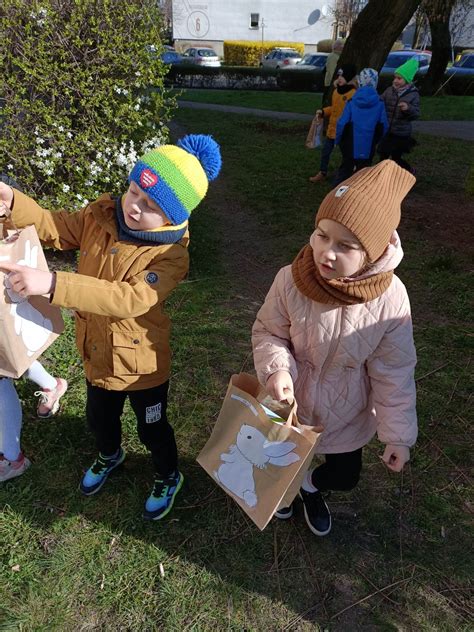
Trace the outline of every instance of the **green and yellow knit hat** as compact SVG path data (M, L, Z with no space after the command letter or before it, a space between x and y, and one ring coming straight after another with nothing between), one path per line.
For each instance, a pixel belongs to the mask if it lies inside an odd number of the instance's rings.
M394 73L402 77L407 83L411 83L419 67L419 61L414 57L412 57L402 65L395 69Z
M219 173L222 163L219 145L211 136L203 135L187 135L178 141L176 145L163 145L152 150L143 155L134 166L129 176L129 181L135 182L163 211L173 225L178 225L186 221L195 207L199 204L206 194L209 182L215 179Z

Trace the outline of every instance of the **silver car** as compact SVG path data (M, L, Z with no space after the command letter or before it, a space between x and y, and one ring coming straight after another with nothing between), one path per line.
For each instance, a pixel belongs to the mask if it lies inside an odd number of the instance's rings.
M292 48L275 48L268 53L262 60L260 64L261 67L268 67L277 69L295 65L302 60L299 52Z
M187 49L184 53L184 62L189 62L197 64L201 66L216 67L220 67L221 63L219 58L217 54L212 48L204 47L193 47Z

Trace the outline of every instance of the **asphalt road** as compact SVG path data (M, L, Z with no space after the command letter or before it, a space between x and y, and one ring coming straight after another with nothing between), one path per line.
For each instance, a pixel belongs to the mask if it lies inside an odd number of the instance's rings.
M178 100L178 104L180 108L201 109L240 114L284 120L290 120L311 121L312 115L288 112L280 112L254 108L203 103L190 101ZM470 121L413 121L413 128L415 132L437 136L474 141L474 122Z

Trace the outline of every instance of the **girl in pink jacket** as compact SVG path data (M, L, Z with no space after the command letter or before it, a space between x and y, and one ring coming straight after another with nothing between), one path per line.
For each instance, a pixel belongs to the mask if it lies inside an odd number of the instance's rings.
M404 256L396 229L400 220L400 203L415 183L415 177L392 161L386 160L375 166L361 170L325 197L317 213L315 230L292 264L279 271L257 316L252 335L254 360L259 380L273 397L279 401L295 396L301 423L325 427L315 452L325 455L325 462L307 473L300 492L307 524L315 535L326 535L331 529L331 516L324 498L324 491L353 489L358 482L362 464L362 449L376 433L385 447L382 458L389 469L399 473L407 461L417 436L416 403L414 372L416 361L409 302L405 286L393 272ZM277 518L291 518L292 506L276 511Z

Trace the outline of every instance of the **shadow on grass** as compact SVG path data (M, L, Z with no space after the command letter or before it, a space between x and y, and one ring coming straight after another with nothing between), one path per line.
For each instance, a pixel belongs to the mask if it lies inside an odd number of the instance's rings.
M78 566L70 571L79 574L85 549L90 549L90 563L95 572L103 568L103 577L119 572L113 565L122 563L121 573L129 573L127 564L149 564L150 554L155 561L148 570L157 591L163 590L164 577L170 577L185 605L188 590L195 590L201 601L232 597L236 604L251 595L270 600L269 617L277 606L286 609L269 629L298 629L301 624L334 624L343 629L368 629L379 624L395 630L400 606L404 608L403 622L410 628L417 626L417 607L428 607L430 599L438 599L436 608L445 609L443 623L463 624L462 603L442 593L447 590L456 591L460 600L469 572L465 551L464 519L455 515L460 503L446 502L443 493L437 497L429 483L432 462L437 462L437 477L443 469L448 488L453 479L458 486L465 481L451 477L453 462L446 453L437 454L430 427L423 428L424 436L412 462L402 477L391 475L379 461L380 444L371 443L364 451L365 466L359 488L350 494L335 494L330 502L335 522L330 536L320 539L309 532L299 505L294 518L286 522L272 521L262 533L193 460L208 434L211 420L186 408L178 393L172 395L171 406L181 453L180 467L186 482L169 517L153 524L140 518L153 478L151 461L137 439L132 413L127 407L124 416L124 446L129 454L123 466L115 471L97 496L83 498L78 489L80 477L96 456L92 438L86 429L77 391L82 389L79 380L71 381L76 398L65 414L48 421L32 420L31 406L26 405L25 451L34 464L24 476L1 487L0 498L38 536L43 564L56 564L67 552ZM23 385L22 396L30 402L31 388ZM210 589L216 582L220 589Z

